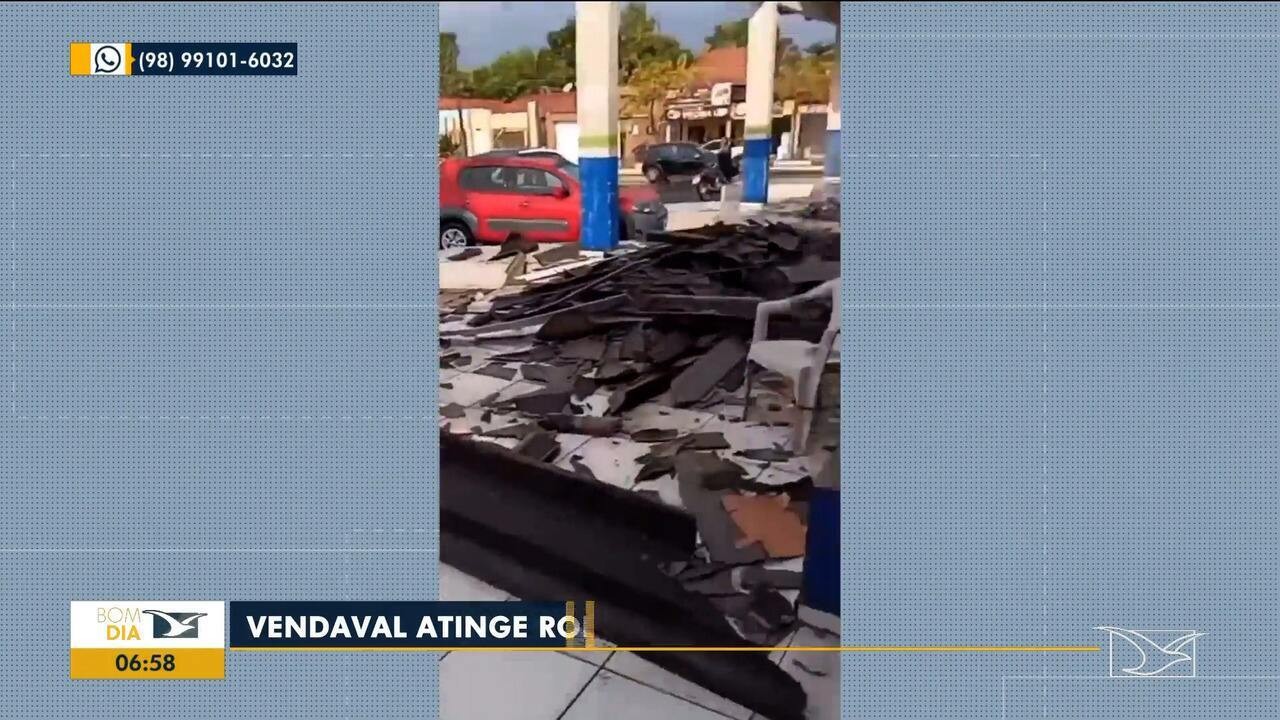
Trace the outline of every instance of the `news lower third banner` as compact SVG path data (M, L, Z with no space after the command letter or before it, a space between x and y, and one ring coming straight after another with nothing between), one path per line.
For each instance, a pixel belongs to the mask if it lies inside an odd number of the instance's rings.
M70 42L69 47L69 68L71 76L190 76L197 75L220 76L236 75L287 76L298 75L298 51L296 43L194 43Z
M534 602L234 602L230 603L230 646L232 650L448 650L472 648L504 649L594 647L594 601Z
M228 633L232 651L440 651L464 649L505 650L595 648L595 601L533 602L364 602L360 601L238 602L208 601L75 601L70 604L70 679L224 679Z

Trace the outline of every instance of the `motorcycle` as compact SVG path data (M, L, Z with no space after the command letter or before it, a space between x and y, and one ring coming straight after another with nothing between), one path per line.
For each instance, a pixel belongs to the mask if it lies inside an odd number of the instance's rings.
M691 179L698 199L705 202L718 199L725 180L718 167L711 166L704 169Z

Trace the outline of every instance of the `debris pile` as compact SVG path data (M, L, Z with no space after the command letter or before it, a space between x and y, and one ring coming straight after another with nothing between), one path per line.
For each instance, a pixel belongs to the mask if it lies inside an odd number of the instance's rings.
M653 399L677 407L705 406L718 400L717 390L732 391L740 386L758 302L795 295L839 275L839 235L831 230L799 230L779 222L738 225L713 225L696 231L650 235L653 245L585 267L567 269L552 279L530 285L523 293L494 298L486 311L471 316L457 309L445 319L465 320L466 329L441 332L447 345L458 339L506 338L534 334L534 346L491 358L500 365L480 371L486 373L515 373L517 363L521 379L546 384L543 390L493 405L495 409L511 409L537 416L564 414L615 415ZM795 318L772 333L773 337L812 337L821 334L829 309L817 308L806 317ZM441 354L441 368L459 366L469 361L464 348L444 347ZM608 398L602 407L584 408L581 403L591 394Z
M481 401L487 423L494 413L512 413L523 419L501 428L471 427L476 436L516 440L515 452L548 464L561 459L560 432L627 440L647 445L632 487L643 494L654 480L673 476L681 505L695 518L702 544L698 557L663 569L689 590L707 596L743 637L754 642L775 643L795 624L795 609L780 591L799 587L798 572L763 568L765 562L803 556L811 478L771 485L750 477L740 460L762 463L787 462L793 454L779 446L733 450L722 432L685 432L659 427L624 428L623 415L645 402L676 408L704 408L732 403L743 379L758 303L797 295L840 275L838 230L812 223L753 222L650 235L646 245L586 266L567 267L551 277L528 284L519 294L496 295L481 306L454 304L443 317L441 368L468 368L475 374L534 383L539 389L515 394L495 393ZM814 340L825 329L831 309L817 304L769 328L769 337ZM579 476L596 477L576 454L564 461ZM443 416L464 417L463 407L445 406Z

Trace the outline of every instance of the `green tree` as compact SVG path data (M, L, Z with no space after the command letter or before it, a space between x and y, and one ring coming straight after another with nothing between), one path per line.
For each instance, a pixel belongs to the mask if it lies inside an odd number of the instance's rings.
M779 64L774 84L774 98L780 101L793 100L794 104L791 117L791 151L794 156L799 144L800 105L828 103L830 96L831 77L833 70L833 57L812 54L791 56L785 63Z
M645 3L629 2L620 12L619 33L619 51L621 78L623 83L630 83L633 74L641 67L653 63L671 63L683 57L688 62L691 58L691 53L682 47L677 38L661 33L656 19L649 15Z
M566 69L571 80L576 66L576 26L574 18L570 17L562 27L547 34L547 48L549 52L556 56Z
M458 66L460 51L455 33L443 33L439 35L440 59L440 95L446 97L464 97L471 93L470 75L460 70ZM456 110L460 144L463 155L467 154L467 139L464 127L464 114L460 105ZM454 153L458 147L450 148L449 154ZM441 156L445 155L442 147Z
M538 50L524 48L504 53L487 65L473 70L470 75L472 93L477 97L507 100L545 88L558 89L571 80L569 72L557 56L546 49Z
M706 36L704 40L708 49L712 49L736 47L747 47L749 18L721 23L715 26L711 35Z
M643 115L648 119L647 133L655 135L659 122L659 116L668 96L685 88L693 79L693 71L687 56L681 56L668 60L652 60L638 67L632 74L623 93L623 111L631 115Z

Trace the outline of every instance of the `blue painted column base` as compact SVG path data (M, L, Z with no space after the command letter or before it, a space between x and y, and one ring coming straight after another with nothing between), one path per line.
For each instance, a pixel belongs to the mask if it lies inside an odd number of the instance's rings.
M817 487L811 493L805 557L803 567L802 602L815 609L834 615L840 615L840 546L841 539L839 527L840 513L839 492L833 489Z
M769 179L769 158L772 145L772 140L768 138L746 139L742 158L743 190L742 201L750 203L763 203L767 202Z
M840 129L826 130L824 149L824 177L829 178L836 178L840 177L840 164L841 150Z
M581 247L586 250L607 251L617 248L620 236L619 193L619 159L615 157L595 158L582 157L579 162L581 186Z

